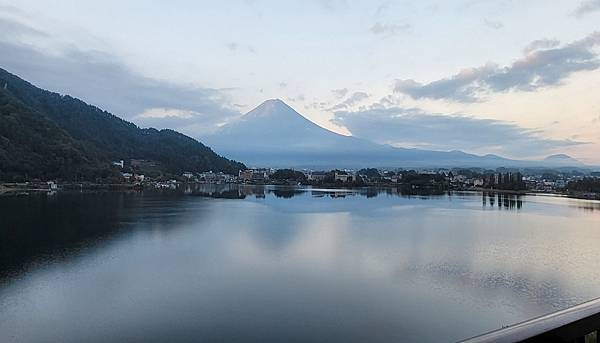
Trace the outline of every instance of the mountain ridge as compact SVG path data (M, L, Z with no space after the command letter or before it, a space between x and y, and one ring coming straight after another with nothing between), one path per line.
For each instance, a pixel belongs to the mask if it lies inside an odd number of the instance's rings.
M444 151L425 150L413 148L403 148L380 144L354 136L345 136L322 127L308 119L280 99L268 99L244 115L239 120L229 123L213 134L201 138L232 158L244 158L250 165L278 167L343 167L354 168L367 166L378 167L496 167L565 166L564 160L559 161L555 160L529 161L515 160L492 154L482 155L471 154L460 150ZM244 141L240 144L232 144L236 136ZM584 166L581 162L571 159L575 167Z
M145 159L159 162L161 173L180 174L185 171L201 171L210 170L234 173L245 168L244 164L226 159L218 155L210 148L192 138L172 130L143 129L110 113L72 97L44 90L0 68L0 161L0 179L13 180L25 177L45 179L54 178L92 180L96 178L106 177L110 172L110 162L114 160Z

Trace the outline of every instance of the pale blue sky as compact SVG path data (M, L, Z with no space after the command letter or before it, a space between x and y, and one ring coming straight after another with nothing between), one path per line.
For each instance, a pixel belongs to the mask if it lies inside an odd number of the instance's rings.
M595 31L600 29L600 1L511 1L474 0L450 1L348 1L339 0L271 1L252 0L232 1L66 1L0 0L0 43L5 53L0 54L0 66L48 89L73 94L142 125L169 126L198 137L270 98L281 98L311 120L342 133L366 134L402 125L403 113L411 112L411 125L419 125L443 114L440 124L455 123L440 132L457 132L468 116L470 128L488 129L493 140L485 146L464 142L465 131L447 140L458 146L444 145L440 139L399 136L387 131L380 137L366 137L395 145L437 148L442 150L461 149L478 153L498 153L513 157L534 158L556 152L566 152L589 162L600 162L600 101L596 95L600 80ZM519 145L504 144L498 125L515 128L506 138L525 132ZM469 95L471 102L457 96Z

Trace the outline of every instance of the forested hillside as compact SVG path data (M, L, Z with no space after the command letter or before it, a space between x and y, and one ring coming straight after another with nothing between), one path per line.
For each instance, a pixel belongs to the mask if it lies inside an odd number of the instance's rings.
M143 129L114 115L69 96L65 96L38 88L0 68L0 180L11 181L38 178L38 179L93 180L111 175L110 162L116 160L145 159L158 162L160 170L166 173L179 174L185 171L222 171L228 173L235 173L245 165L219 156L206 146L191 138L172 130Z

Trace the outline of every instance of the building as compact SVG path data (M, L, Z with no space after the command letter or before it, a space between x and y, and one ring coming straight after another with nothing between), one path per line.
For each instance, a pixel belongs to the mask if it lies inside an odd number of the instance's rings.
M335 176L334 180L337 182L343 182L343 183L356 181L356 177L346 172L335 172Z
M198 176L199 181L209 183L215 183L217 180L217 174L211 171L207 172L199 173Z
M323 171L314 171L316 172L311 172L307 174L307 180L312 181L320 182L324 181L328 174L327 172Z
M264 170L256 169L257 170L253 170L252 177L252 181L255 181L260 182L265 181L269 179L269 173Z
M394 183L398 183L401 179L401 175L394 175L390 176L384 176L383 179L388 182Z
M118 161L112 161L111 165L112 164L114 166L119 166L122 170L124 167L124 161L122 160Z
M526 189L522 174L519 172L515 173L511 172L505 173L497 173L489 175L484 182L486 187L496 189L517 190Z
M242 181L251 181L253 178L253 170L247 169L249 170L240 170L238 174L239 179Z
M272 169L261 168L263 169L250 169L242 171L240 169L238 176L240 180L245 181L264 182L268 180L269 180L270 175L274 172Z
M261 169L253 169L253 180L256 181L264 181L269 180L270 176L274 173L274 169L263 168L259 168Z
M216 173L209 171L210 172L206 172L198 174L198 179L200 182L211 183L225 183L232 182L233 178L233 176L222 172Z
M193 178L194 180L194 174L191 172L185 172L181 175L191 181Z

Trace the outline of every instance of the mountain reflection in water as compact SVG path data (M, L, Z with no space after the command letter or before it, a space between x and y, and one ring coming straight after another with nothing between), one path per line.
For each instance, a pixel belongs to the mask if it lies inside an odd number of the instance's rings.
M395 189L333 189L271 186L197 185L170 191L67 193L0 198L0 342L94 342L111 341L180 342L201 341L224 342L255 341L386 342L390 341L429 342L457 340L600 296L600 271L595 267L600 256L600 213L597 202L555 197L492 193L458 192L432 196L405 194Z

